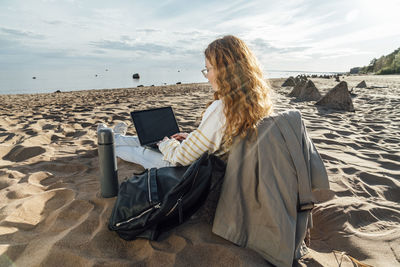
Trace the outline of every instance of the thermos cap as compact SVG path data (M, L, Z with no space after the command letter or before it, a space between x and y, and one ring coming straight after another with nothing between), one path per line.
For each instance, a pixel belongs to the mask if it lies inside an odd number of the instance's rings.
M98 144L103 145L112 144L114 141L114 134L112 129L110 128L103 128L99 130L98 135Z

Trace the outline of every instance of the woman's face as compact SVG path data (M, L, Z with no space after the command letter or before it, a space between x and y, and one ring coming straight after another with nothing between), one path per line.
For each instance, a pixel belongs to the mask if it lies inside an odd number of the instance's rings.
M217 92L218 88L216 80L216 69L212 66L208 60L207 58L205 61L206 66L205 66L207 70L207 78L212 87L215 92L216 90Z

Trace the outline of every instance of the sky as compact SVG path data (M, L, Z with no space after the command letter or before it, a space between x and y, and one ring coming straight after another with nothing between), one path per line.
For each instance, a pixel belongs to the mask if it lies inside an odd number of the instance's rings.
M78 70L100 65L105 67L139 65L145 68L202 68L204 64L203 52L209 43L217 38L228 34L232 34L244 40L255 54L264 70L291 70L331 72L344 72L353 67L367 65L373 58L388 54L400 47L400 29L398 19L400 8L400 0L339 0L331 1L315 0L307 1L295 0L278 1L266 0L192 1L174 0L158 1L154 0L132 1L115 0L111 1L95 0L0 0L0 71L38 68L63 71L71 68Z

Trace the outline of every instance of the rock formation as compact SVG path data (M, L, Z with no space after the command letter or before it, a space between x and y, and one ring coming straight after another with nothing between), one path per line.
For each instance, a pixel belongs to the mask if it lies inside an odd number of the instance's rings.
M294 80L295 80L295 82L296 86L299 82L303 81L307 81L307 77L304 75L297 75Z
M291 76L282 84L282 87L293 86L297 85L295 83L295 82L294 78Z
M296 100L301 101L318 101L320 98L321 100L321 95L317 88L316 88L314 83L310 80L308 80L304 87L302 87L298 96L296 99Z
M316 103L316 105L320 105L328 108L340 110L351 111L355 111L352 100L350 94L348 90L347 83L344 81L342 81L328 92L323 98Z
M365 80L363 80L363 81L359 83L356 87L357 88L366 88L367 86Z
M290 97L298 97L302 89L306 84L306 81L302 80L299 80L299 81L288 95Z

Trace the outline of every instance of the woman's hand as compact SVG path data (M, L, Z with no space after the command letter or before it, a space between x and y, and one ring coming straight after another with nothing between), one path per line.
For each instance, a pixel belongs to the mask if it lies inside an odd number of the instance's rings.
M186 139L189 134L187 133L177 133L171 136L171 138L173 138L179 141L182 141Z
M159 141L157 144L158 147L159 145L159 144L165 141L169 140L169 138L165 136L163 139L164 140Z

